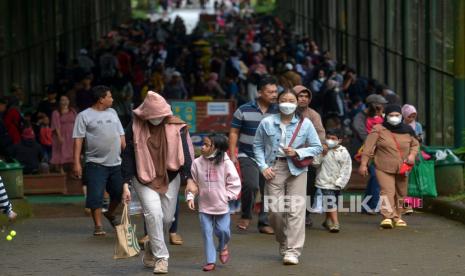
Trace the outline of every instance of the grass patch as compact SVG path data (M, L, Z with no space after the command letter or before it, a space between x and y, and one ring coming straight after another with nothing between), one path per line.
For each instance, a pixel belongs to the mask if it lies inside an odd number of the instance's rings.
M142 10L134 9L132 11L132 18L135 19L140 19L144 20L148 18L148 14L146 10Z
M255 0L253 1L252 2L252 6L256 13L261 14L270 14L274 12L276 4L275 2L277 1L273 0Z
M453 195L445 197L443 197L444 200L448 202L459 201L465 201L465 193L460 193L462 194Z

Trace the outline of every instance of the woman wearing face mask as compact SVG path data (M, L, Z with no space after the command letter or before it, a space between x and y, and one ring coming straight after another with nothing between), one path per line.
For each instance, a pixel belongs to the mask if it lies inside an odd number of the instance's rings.
M408 176L401 174L401 167L404 162L413 165L418 151L419 144L411 127L402 122L401 107L397 105L388 105L385 109L385 120L382 125L375 125L366 139L359 172L362 176L366 176L368 172L367 166L370 159L373 157L376 169L376 176L380 185L380 210L383 217L380 226L389 229L395 227L404 227L408 225L401 217L403 208L402 207L403 198L407 195L407 188Z
M144 244L144 251L143 262L146 267L154 267L154 274L168 273L168 262L169 254L164 239L164 234L169 228L174 219L179 188L181 181L187 181L187 189L196 194L196 186L193 181L190 170L193 158L193 149L186 123L173 115L170 106L163 97L154 92L149 91L143 103L133 111L135 116L126 131L127 145L123 153L122 173L124 180L123 201L127 203L132 199L127 185L132 185L137 193L142 205L149 238Z
M316 131L312 123L306 118L301 119L295 113L297 106L297 97L292 90L286 90L278 96L278 100L280 113L272 115L262 120L257 130L253 145L257 164L266 180L265 191L265 207L269 212L270 223L274 230L279 247L279 252L283 258L283 264L292 265L298 264L300 255L305 241L305 218L306 202L305 198L307 175L307 167L301 168L295 166L291 159L296 156L300 159L311 156L316 156L323 150ZM284 196L291 199L291 208L280 209ZM290 143L296 130L295 139ZM300 124L300 129L297 129Z

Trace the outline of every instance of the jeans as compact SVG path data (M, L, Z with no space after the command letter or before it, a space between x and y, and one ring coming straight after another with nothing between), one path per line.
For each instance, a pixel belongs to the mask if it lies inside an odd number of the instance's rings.
M120 201L121 199L123 187L123 180L121 172L121 166L115 166L109 167L101 165L96 163L88 162L85 166L85 177L87 186L86 207L87 208L95 209L102 208L103 204L103 199L105 190L109 193L110 197L110 201Z
M376 208L378 204L380 197L380 186L378 181L376 177L376 172L374 164L370 164L368 168L369 174L370 175L365 193L365 197L370 196L372 196L371 197L367 204L370 208L372 210L363 210L364 212L371 211L377 211Z
M204 213L199 213L199 216L204 244L206 263L208 264L212 263L216 263L217 250L220 253L228 243L231 237L230 226L230 214L228 213L220 215L212 215ZM215 244L213 238L213 232L218 239L218 246L215 250Z
M160 194L147 186L139 183L136 177L133 178L133 185L141 202L141 204L144 210L144 216L147 227L151 250L156 259L169 259L169 253L165 242L164 235L167 232L174 220L174 216L178 199L178 195L180 184L180 176L178 175L169 183L168 190L165 194Z
M264 201L264 194L265 180L258 167L255 161L248 157L240 157L238 158L240 165L240 167L243 178L241 193L241 197L242 219L252 219L252 214L255 201L256 193L260 190L262 204ZM268 218L262 207L259 214L258 227L269 226Z

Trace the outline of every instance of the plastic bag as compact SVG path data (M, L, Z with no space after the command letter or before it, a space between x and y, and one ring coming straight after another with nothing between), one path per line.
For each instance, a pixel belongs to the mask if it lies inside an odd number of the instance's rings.
M129 188L131 195L131 201L129 202L128 209L128 213L131 217L133 215L142 214L143 213L143 209L141 205L140 201L136 192L133 186L129 186Z

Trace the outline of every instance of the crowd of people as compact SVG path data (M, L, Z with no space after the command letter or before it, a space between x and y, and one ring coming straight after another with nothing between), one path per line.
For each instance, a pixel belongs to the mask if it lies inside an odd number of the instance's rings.
M297 265L305 240L305 227L313 224L305 203L307 194L313 201L317 195L338 197L349 181L352 171L352 159L358 155L360 162L359 174L369 177L366 194L370 199L366 214L379 213L384 217L380 224L382 228L405 227L403 198L407 195L407 177L400 168L413 165L423 134L421 126L416 120L417 112L412 105L401 106L399 95L376 80L362 77L351 67L337 62L328 51L322 51L313 39L292 33L277 17L244 14L234 6L228 9L224 6L213 21L225 23L215 27L201 22L189 36L182 20L152 22L138 20L119 26L100 39L96 48L86 47L69 63L60 55L55 82L45 88L46 96L35 109L28 108L23 89L17 86L12 87L10 99L0 99L1 125L1 155L8 159L16 159L23 165L25 174L40 173L43 163L50 164L51 171L71 171L86 184L86 207L90 208L95 227L93 235L105 236L102 215L114 226L117 222L114 213L121 201L128 203L131 199L130 185L134 188L143 207L147 236L144 240L144 266L153 267L155 273L167 273L169 254L163 234L170 229L170 243L182 245L182 238L169 228L178 222L178 195L181 184L185 182L188 207L194 210L197 197L204 241L206 261L203 271L215 270L217 251L222 264L229 261L230 226L229 202L240 199L241 206L237 228L245 232L249 229L256 201L267 202L269 198L303 197L291 210L281 211L276 201L260 209L257 227L260 233L275 235L284 264ZM172 114L169 101L191 99L197 96L233 100L238 107L234 114L228 140L224 135L213 134L204 138L200 157L195 159L187 124ZM327 210L323 226L334 233L341 231L336 209ZM0 204L12 218L12 206L4 203L0 189ZM110 196L107 212L102 212L105 191ZM213 233L220 239L218 248L214 248ZM393 208L379 203L384 196ZM236 168L240 168L242 180Z

